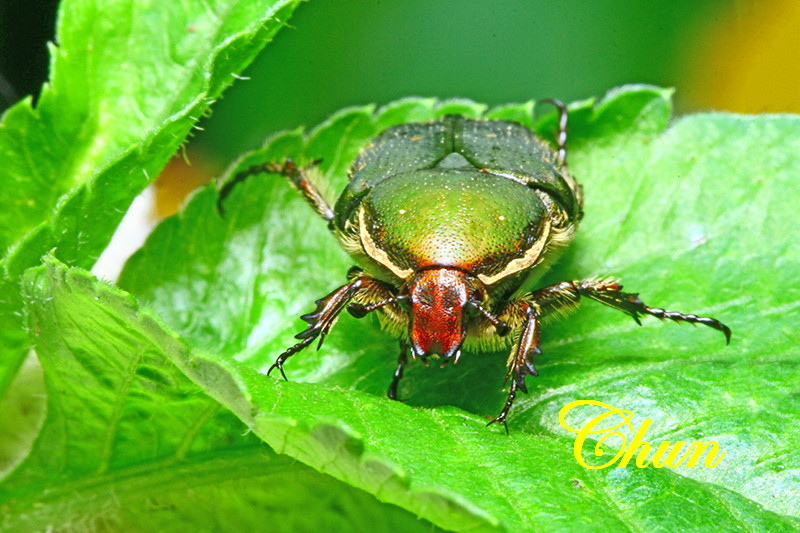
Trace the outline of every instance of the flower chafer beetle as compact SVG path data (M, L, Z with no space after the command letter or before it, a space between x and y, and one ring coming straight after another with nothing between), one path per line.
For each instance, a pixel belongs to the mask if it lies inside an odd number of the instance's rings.
M624 312L639 323L641 315L705 325L722 332L729 343L731 330L716 319L649 307L636 294L623 292L620 284L611 278L567 281L533 290L529 286L572 239L582 214L582 190L566 166L567 110L562 102L548 100L560 109L558 146L555 150L524 126L510 121L478 120L452 115L426 123L403 124L386 130L365 147L351 168L347 187L332 208L310 179L310 172L290 161L254 166L235 177L228 187L250 174L263 171L283 174L306 198L358 265L350 270L347 283L317 301L316 311L301 317L310 325L295 337L300 341L281 354L269 370L279 369L284 378L285 361L318 339L320 345L343 309L358 318L377 310L382 326L400 340L399 359L387 394L396 400L398 388L409 354L424 361L434 355L457 363L463 350L511 346L508 360L509 396L500 414L490 422L505 422L518 390L526 392L525 377L538 374L533 361L540 352L540 325L543 318L572 309L583 296Z

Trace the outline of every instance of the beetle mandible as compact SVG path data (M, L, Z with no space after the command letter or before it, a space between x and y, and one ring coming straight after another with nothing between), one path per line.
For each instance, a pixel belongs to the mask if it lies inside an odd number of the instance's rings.
M540 352L540 325L543 318L571 310L585 297L624 312L640 324L640 315L709 326L722 332L729 343L731 330L717 319L649 307L634 293L626 293L616 280L592 278L580 281L566 281L534 290L529 287L573 237L582 215L582 188L571 175L566 164L567 110L563 102L546 100L559 108L558 147L554 149L523 125L508 121L471 119L452 114L430 122L398 125L385 131L364 148L349 171L349 183L332 208L312 182L309 171L289 161L254 166L237 175L225 188L256 172L280 173L288 178L321 217L358 266L348 272L348 282L316 302L316 310L301 317L309 326L295 337L300 341L279 355L269 372L277 368L286 379L283 367L287 359L319 339L319 346L343 309L358 318L377 310L382 327L400 339L400 352L388 394L394 400L409 355L424 362L433 355L458 363L463 347L480 349L510 346L507 380L511 378L507 400L500 414L488 423L505 423L518 390L527 392L525 377L538 374L533 361Z

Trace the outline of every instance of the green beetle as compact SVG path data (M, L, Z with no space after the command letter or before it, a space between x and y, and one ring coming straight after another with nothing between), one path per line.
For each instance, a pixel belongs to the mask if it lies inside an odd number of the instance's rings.
M280 355L269 371L278 369L284 377L284 362L319 338L320 344L344 308L357 318L378 310L381 325L400 340L400 354L387 395L394 400L409 355L424 362L432 355L457 363L463 350L511 347L508 361L510 381L508 398L500 414L490 422L505 422L518 390L526 392L525 377L537 374L533 359L539 354L540 325L542 318L570 310L584 296L624 312L638 321L641 315L705 325L723 332L729 343L731 330L716 319L648 307L634 294L622 292L622 286L610 278L567 281L530 291L531 285L572 238L582 214L582 191L566 167L566 109L563 103L551 100L560 110L558 146L555 150L525 127L515 122L473 119L452 115L426 123L403 124L386 130L365 147L350 170L348 185L332 209L310 179L309 171L289 161L255 166L238 175L228 186L250 174L263 171L282 173L304 195L358 265L349 271L348 282L316 302L316 311L302 317L310 326L295 337L300 341Z

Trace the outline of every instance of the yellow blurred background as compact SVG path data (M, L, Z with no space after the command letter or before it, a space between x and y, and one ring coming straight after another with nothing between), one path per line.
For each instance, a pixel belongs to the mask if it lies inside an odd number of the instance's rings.
M697 54L687 56L685 63L685 88L688 110L722 110L743 113L759 113L800 112L800 0L770 0L761 2L733 2L720 12L718 20L703 33L697 44Z

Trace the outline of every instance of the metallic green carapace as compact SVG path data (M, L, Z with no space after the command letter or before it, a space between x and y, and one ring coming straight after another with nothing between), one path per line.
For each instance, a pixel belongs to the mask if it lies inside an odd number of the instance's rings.
M386 267L394 272L412 272L422 268L445 265L461 268L483 278L500 275L514 259L521 260L542 235L547 212L546 207L535 191L524 184L478 171L433 169L406 173L390 178L375 186L363 200L352 219L362 225L375 249L385 251Z
M509 346L509 399L494 421L505 422L518 390L526 392L525 377L537 374L533 359L538 355L541 319L572 309L584 296L631 315L638 323L641 314L705 325L723 332L729 341L730 329L715 319L648 307L635 294L622 292L622 285L611 279L567 281L533 290L529 289L549 263L571 240L582 215L582 190L566 168L566 107L551 100L560 110L558 145L555 150L526 127L513 122L469 119L461 116L448 116L432 122L407 124L388 129L366 146L351 168L348 185L332 208L310 179L310 174L290 161L256 166L238 176L233 182L259 171L282 173L304 195L357 264L349 273L348 282L318 301L316 311L302 317L310 326L296 336L300 341L280 355L271 369L283 370L284 361L327 333L344 308L357 318L377 310L383 327L400 339L400 354L388 395L394 399L409 354L424 361L433 355L457 363L463 349Z

